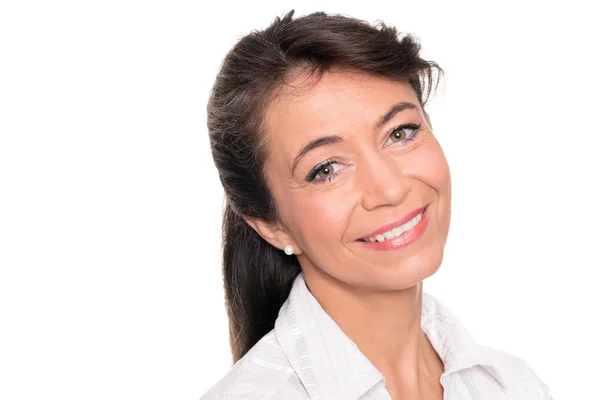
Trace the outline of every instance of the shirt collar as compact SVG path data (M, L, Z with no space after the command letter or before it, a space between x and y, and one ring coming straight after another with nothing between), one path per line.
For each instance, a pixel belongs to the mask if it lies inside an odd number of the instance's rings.
M497 352L476 342L459 321L440 301L430 294L423 293L422 304L421 327L433 347L444 364L444 372L442 376L442 383L446 376L458 371L476 366L482 366L505 390L506 384L497 357Z
M352 341L323 309L307 287L301 272L295 280L288 298L281 308L275 324L275 334L286 356L312 400L333 398L358 399L381 382L385 383L385 378ZM442 384L445 377L454 372L480 364L504 387L499 371L494 367L493 354L485 347L478 345L457 320L435 297L423 293L421 327L444 364L445 371L442 376Z

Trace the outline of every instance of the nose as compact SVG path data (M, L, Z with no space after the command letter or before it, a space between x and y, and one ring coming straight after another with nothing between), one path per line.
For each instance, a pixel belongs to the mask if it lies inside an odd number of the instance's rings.
M370 211L378 207L385 206L394 206L399 204L405 199L411 188L410 180L402 172L402 168L397 154L395 157L378 153L373 153L363 158L357 169L358 174L361 187L362 199L362 205L365 210Z

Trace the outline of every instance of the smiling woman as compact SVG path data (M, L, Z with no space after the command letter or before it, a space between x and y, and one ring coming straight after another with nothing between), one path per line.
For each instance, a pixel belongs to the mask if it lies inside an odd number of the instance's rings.
M227 55L216 79L208 106L208 125L213 155L227 198L223 224L223 268L234 367L202 399L397 399L404 398L451 399L550 399L549 389L522 359L478 344L439 300L422 292L423 281L440 268L449 231L451 208L451 179L448 165L424 107L442 68L420 58L418 40L382 23L378 27L347 17L317 13L293 19L293 11L263 31L254 32L241 39Z
M394 296L434 273L441 263L450 220L450 175L444 154L433 134L416 93L410 83L373 76L333 66L317 78L294 77L287 91L281 90L265 111L264 124L270 155L265 164L264 174L274 200L280 222L270 223L248 218L248 223L273 246L281 248L288 244L294 246L306 282L311 291L323 306L335 314L337 302L356 291L385 292L386 296ZM295 91L301 81L310 87L299 96ZM394 252L377 250L399 250Z

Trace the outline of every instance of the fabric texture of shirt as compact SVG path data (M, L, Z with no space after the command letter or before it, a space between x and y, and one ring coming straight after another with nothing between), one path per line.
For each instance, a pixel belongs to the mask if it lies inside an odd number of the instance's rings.
M298 400L392 400L385 387L385 378L324 310L308 289L301 272L295 280L288 298L281 308L273 330L268 333L234 364L228 373L202 396L201 400L244 400L257 399ZM444 392L444 400L552 400L548 387L523 360L508 353L479 345L466 331L456 318L434 296L423 293L421 328L444 364L444 371L440 379Z

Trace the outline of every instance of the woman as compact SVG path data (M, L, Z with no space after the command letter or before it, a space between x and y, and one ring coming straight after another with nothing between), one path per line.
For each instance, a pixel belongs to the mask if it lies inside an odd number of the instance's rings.
M394 28L382 24L376 28L356 19L316 13L293 20L293 11L264 30L243 37L227 55L216 80L208 107L208 126L213 155L227 197L223 225L223 271L230 326L230 340L235 366L201 399L551 399L548 389L522 359L477 344L438 300L422 292L422 281L436 272L441 264L449 228L451 191L449 168L424 107L440 67L419 57L420 45L412 36L400 37Z

